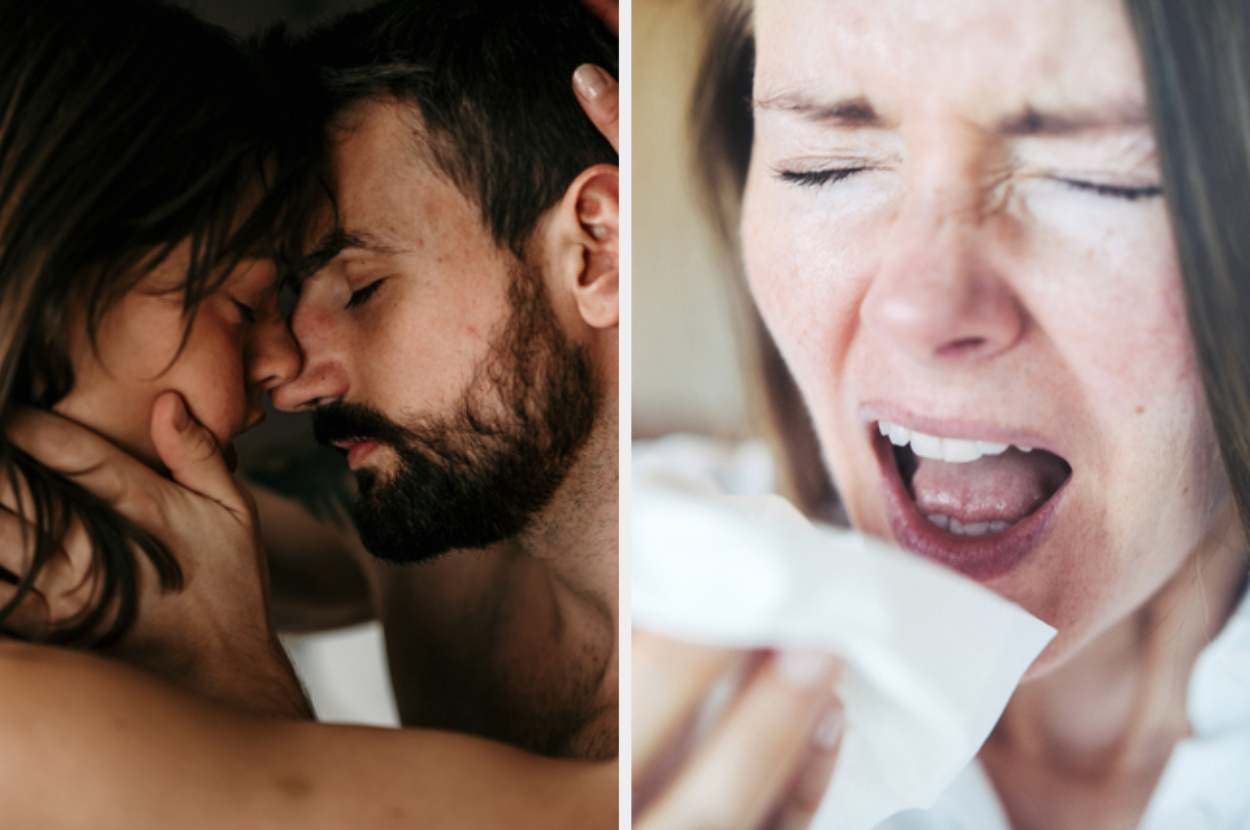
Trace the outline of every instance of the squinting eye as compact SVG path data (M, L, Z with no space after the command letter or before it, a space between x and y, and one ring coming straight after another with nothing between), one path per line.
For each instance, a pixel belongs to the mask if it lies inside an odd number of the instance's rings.
M379 279L362 288L352 292L351 296L345 307L347 309L352 309L368 301L381 285L384 280Z
M239 311L244 322L251 324L253 324L257 322L256 314L254 309L236 300L233 302Z
M1076 190L1092 193L1101 196L1124 199L1130 201L1156 197L1162 194L1162 187L1154 185L1133 187L1116 186L1081 180L1054 177L1054 180Z
M817 187L835 183L867 169L863 167L846 168L806 171L778 170L777 173L779 180L804 187Z

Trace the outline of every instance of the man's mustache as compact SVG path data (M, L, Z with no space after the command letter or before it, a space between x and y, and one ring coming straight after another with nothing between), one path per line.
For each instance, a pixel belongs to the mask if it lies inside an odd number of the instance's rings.
M405 430L392 422L380 413L363 404L336 401L316 408L313 415L313 428L315 440L322 444L359 440L365 440L394 445L402 445L406 436Z

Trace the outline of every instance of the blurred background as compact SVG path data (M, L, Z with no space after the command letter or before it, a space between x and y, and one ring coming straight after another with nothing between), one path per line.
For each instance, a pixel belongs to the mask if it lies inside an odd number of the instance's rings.
M632 414L634 439L648 439L674 432L696 432L736 441L752 435L752 421L742 379L743 361L734 333L740 326L731 296L732 270L704 218L690 171L694 149L687 136L687 109L702 44L698 0L633 0L632 7L632 142L633 247L632 252Z

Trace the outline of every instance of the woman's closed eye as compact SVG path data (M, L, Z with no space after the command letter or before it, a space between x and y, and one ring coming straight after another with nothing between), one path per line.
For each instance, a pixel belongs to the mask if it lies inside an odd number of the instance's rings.
M776 174L781 181L803 187L818 187L833 184L843 180L855 174L870 169L864 166L852 166L854 167L820 169L812 170L799 170L777 169Z
M1157 185L1129 186L1116 185L1080 179L1069 178L1061 176L1051 176L1050 179L1075 190L1103 197L1117 198L1132 201L1160 196L1162 192L1161 186Z
M345 307L347 309L351 309L359 306L367 302L376 292L384 281L383 279L379 279L359 289L353 291Z
M234 299L234 304L239 312L243 322L250 324L255 324L258 320L257 312L253 307Z

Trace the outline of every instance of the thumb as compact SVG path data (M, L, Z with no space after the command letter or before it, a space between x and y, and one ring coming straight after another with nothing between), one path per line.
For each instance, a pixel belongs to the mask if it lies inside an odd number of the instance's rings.
M232 476L216 440L210 431L192 418L180 394L171 391L162 394L155 403L150 428L150 435L161 460L177 483L237 513L247 512L246 499L242 497L239 487Z

